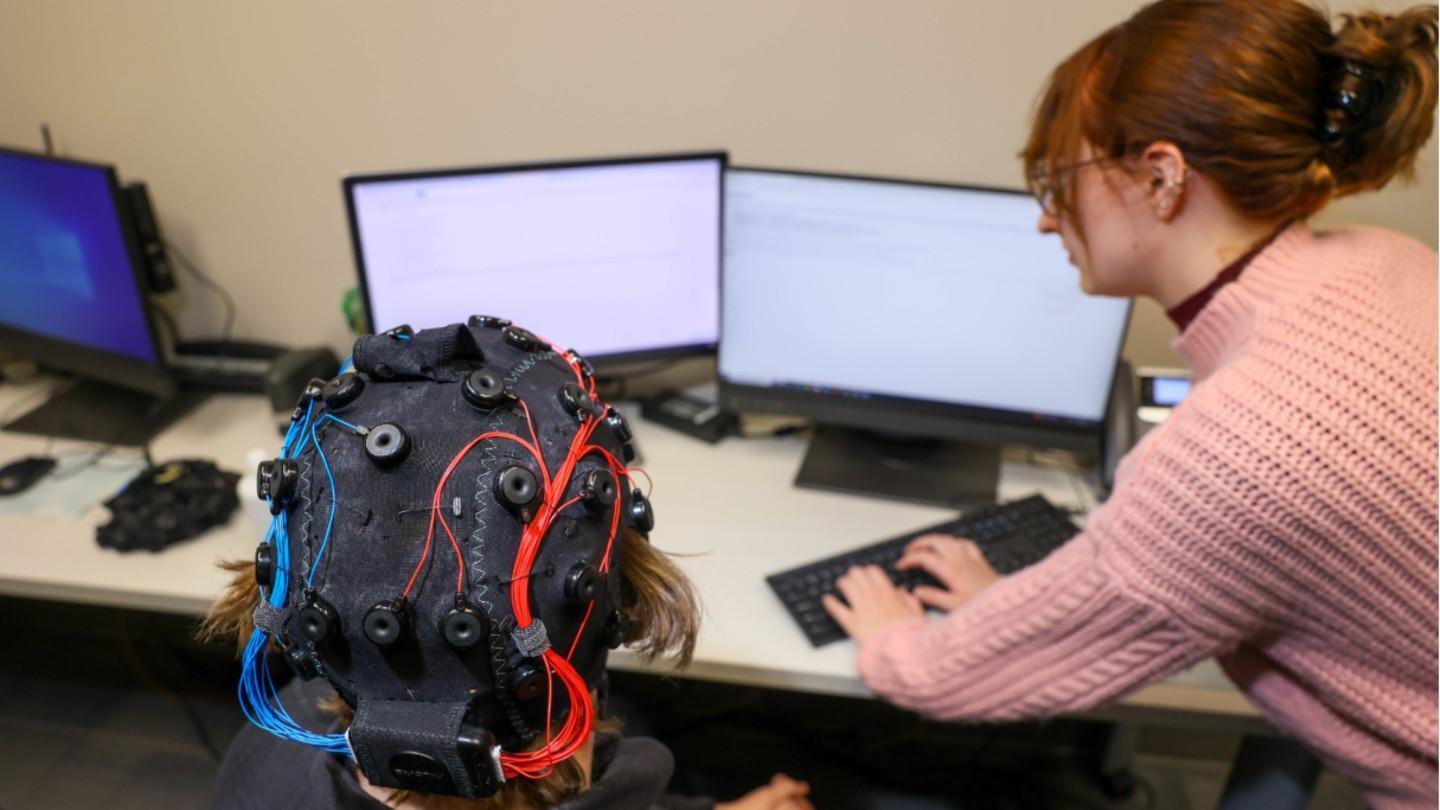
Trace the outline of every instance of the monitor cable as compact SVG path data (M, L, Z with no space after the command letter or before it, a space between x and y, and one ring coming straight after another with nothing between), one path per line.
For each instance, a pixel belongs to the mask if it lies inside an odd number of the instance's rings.
M233 297L223 287L208 276L172 242L165 240L166 249L178 260L181 267L199 283L218 297L224 306L225 314L220 340L221 344L216 358L223 358L231 341L236 318L236 307ZM178 343L178 331L175 337Z

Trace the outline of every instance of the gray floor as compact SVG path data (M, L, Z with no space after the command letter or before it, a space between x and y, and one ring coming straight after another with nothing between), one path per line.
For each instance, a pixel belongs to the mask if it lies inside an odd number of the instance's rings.
M161 618L159 633L144 616L134 616L118 641L112 612L61 614L50 629L17 631L0 621L0 631L9 641L0 652L0 810L205 808L218 763L209 748L221 750L244 722L232 699L224 655L197 655L195 648L174 653L158 639L182 625ZM1193 733L1145 732L1135 769L1144 785L1129 801L1108 802L1064 759L1046 760L1020 737L1018 743L1003 741L986 752L987 763L1006 762L1012 752L1029 759L1026 773L1043 785L1043 806L1058 808L1214 808L1229 768L1224 756L1234 742L1211 733L1202 740ZM917 810L954 807L953 803L888 789L875 789L863 807ZM1316 808L1362 808L1363 804L1349 785L1326 773L1310 806ZM0 600L0 615L14 606Z

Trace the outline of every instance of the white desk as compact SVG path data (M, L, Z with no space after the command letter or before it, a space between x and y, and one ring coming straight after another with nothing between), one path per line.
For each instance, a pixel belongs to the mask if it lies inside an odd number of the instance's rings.
M952 514L946 510L798 489L791 485L806 446L802 437L767 440L730 439L713 447L658 426L632 419L647 471L653 476L657 525L651 539L658 548L684 555L678 561L698 586L704 605L704 620L693 663L686 677L828 694L862 696L870 694L855 672L853 643L845 641L814 650L764 583L764 575L941 520ZM199 615L206 610L227 579L214 565L223 559L250 559L263 531L252 510L253 491L241 491L242 507L227 526L162 552L121 554L98 547L93 531L107 516L100 507L75 522L0 514L0 594ZM223 468L248 474L246 455L254 448L272 456L280 444L266 404L256 397L216 396L151 444L156 461L185 457L211 458ZM1118 710L1189 714L1214 720L1248 722L1258 714L1210 662L1126 698ZM1001 497L1006 500L1040 491L1058 505L1074 505L1078 494L1072 478L1061 471L1008 461L1002 466ZM44 439L0 431L0 461L42 450ZM0 413L36 390L0 389ZM641 669L638 661L623 651L611 657L616 668Z

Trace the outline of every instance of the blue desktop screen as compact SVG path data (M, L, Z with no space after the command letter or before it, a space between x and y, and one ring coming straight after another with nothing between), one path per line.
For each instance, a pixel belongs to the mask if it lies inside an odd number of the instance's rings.
M0 292L0 326L5 326L153 363L158 362L130 253L116 207L117 203L107 169L0 152Z

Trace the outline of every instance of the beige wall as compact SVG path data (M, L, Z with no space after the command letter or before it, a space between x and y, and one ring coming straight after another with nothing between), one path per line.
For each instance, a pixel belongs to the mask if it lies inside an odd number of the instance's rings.
M239 335L346 346L337 301L355 278L338 182L342 173L722 147L739 163L873 173L1017 186L1016 160L1034 95L1051 66L1092 35L1129 14L1138 4L1121 0L970 2L791 0L537 2L341 0L0 0L0 144L39 148L38 123L49 122L62 153L117 163L126 176L148 180L167 235L232 291L240 306ZM1321 223L1360 220L1388 225L1436 244L1436 146L1431 142L1417 184L1337 206ZM1168 325L1153 307L1139 309L1127 351L1139 362L1171 361ZM217 330L220 307L195 285L187 284L172 306L189 334Z

